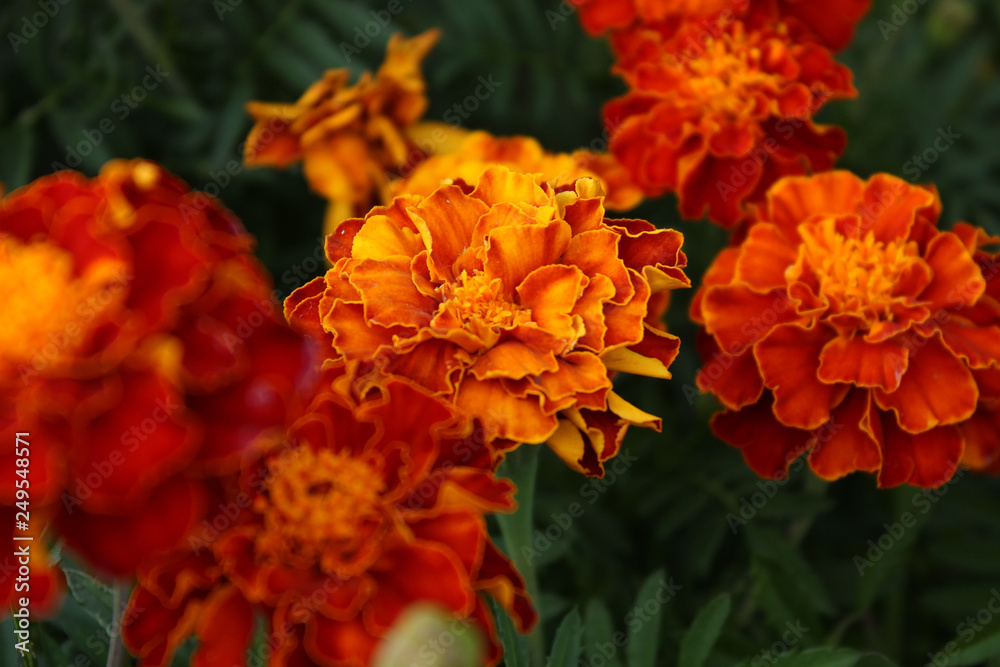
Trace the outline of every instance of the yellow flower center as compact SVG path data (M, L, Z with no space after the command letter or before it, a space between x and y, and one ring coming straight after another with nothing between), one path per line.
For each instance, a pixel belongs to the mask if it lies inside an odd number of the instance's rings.
M710 111L735 117L750 111L755 104L753 91L763 84L779 83L782 77L763 71L760 66L762 55L759 46L748 44L743 33L727 35L717 39L709 38L703 47L699 46L696 52L681 52L677 57L688 74L687 81L691 90Z
M510 301L503 293L503 282L500 278L489 279L485 274L479 273L471 275L463 271L455 283L442 284L439 289L443 300L439 309L440 314L447 313L466 325L472 323L482 325L492 329L503 328L530 321L530 311Z
M871 231L862 239L845 237L837 232L834 220L826 220L818 228L801 230L804 241L800 251L817 276L821 294L829 299L833 312L856 314L870 322L893 319L892 305L905 303L909 296L895 294L900 279L920 260L916 242L902 243L876 241Z
M98 314L124 297L125 285L113 279L114 266L111 262L92 266L84 277L74 273L74 257L67 251L46 241L25 244L10 236L0 234L0 310L5 318L0 330L0 364L25 365L37 371L69 359L84 340Z
M273 475L267 482L267 493L257 498L255 509L264 517L264 530L257 536L256 546L258 555L297 568L318 566L325 572L338 572L363 556L363 546L384 522L380 507L380 496L385 482L368 463L345 454L303 446L273 465Z

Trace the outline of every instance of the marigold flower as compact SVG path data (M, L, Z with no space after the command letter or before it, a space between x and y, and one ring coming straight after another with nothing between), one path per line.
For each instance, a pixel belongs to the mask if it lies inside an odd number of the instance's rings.
M418 149L407 133L423 115L427 107L426 88L419 66L438 38L439 31L431 30L411 39L394 34L388 43L386 59L374 77L366 72L354 85L349 85L350 70L346 68L330 70L293 104L250 102L246 108L256 121L246 141L243 158L247 165L283 168L301 160L310 187L331 201L327 226L329 230L342 220L355 215L361 215L386 197L389 175L409 161Z
M443 184L459 179L475 187L482 172L490 165L501 165L517 172L536 175L536 183L549 182L555 187L570 184L579 178L597 178L606 194L604 203L607 210L626 211L642 202L642 193L631 181L625 171L610 154L579 150L571 154L546 152L535 138L523 136L497 137L483 131L476 131L469 134L456 150L429 157L416 166L406 177L393 183L391 189L393 195L412 194L427 196Z
M488 440L549 444L570 467L591 475L603 475L603 463L615 455L629 423L659 428L660 420L633 407L612 391L609 372L618 370L667 379L680 341L645 322L651 294L690 285L683 271L682 234L638 220L605 220L600 187L593 179L581 179L559 191L497 165L484 171L475 189L461 181L440 187L429 197L405 195L359 219L348 220L326 241L331 270L293 293L284 304L291 324L303 330L328 336L334 357L357 364L352 372L363 386L394 376L406 376L483 422Z
M537 620L520 577L490 540L483 513L513 510L513 485L491 475L483 443L456 411L409 381L391 380L362 400L354 399L343 375L314 400L309 410L290 430L288 444L245 471L221 498L216 517L191 538L190 548L143 569L125 615L122 638L144 667L169 665L176 647L192 634L200 640L193 664L241 664L254 631L254 610L263 611L269 624L264 638L271 664L368 666L377 645L405 610L432 603L491 642L489 665L496 665L500 654L491 613L482 596L490 595L504 607L523 631Z
M717 38L710 38L704 48L689 51L688 40L699 38L700 25L684 24L673 35L651 27L636 30L616 68L632 90L604 107L605 126L615 128L609 148L647 196L659 196L669 191L678 193L681 215L690 219L707 218L728 228L743 220L746 204L761 200L768 187L780 177L830 169L845 147L845 133L839 128L815 125L811 117L828 101L856 96L849 69L835 62L827 49L814 43L793 43L782 24L752 30L739 21L724 26Z
M693 304L692 316L705 327L700 349L707 365L698 375L698 387L716 395L727 410L713 419L713 429L723 440L741 449L749 465L763 477L781 477L791 460L808 449L811 468L823 478L833 480L856 470L875 473L882 488L907 483L924 487L938 486L951 478L960 461L986 468L997 460L997 435L980 433L992 417L1000 351L1000 311L995 283L987 290L982 267L996 260L976 249L983 238L967 226L954 233L936 229L941 204L934 189L913 186L889 175L878 175L866 182L847 172L832 172L815 176L783 179L772 188L740 245L722 251L709 270ZM974 432L981 435L974 452L966 450Z
M857 23L868 13L872 0L837 0L833 2L818 3L807 0L571 0L579 9L581 23L590 34L599 35L607 31L623 31L636 25L660 22L696 22L701 24L701 33L710 35L716 27L737 19L759 28L780 21L787 23L796 33L798 41L815 41L835 51L845 48L853 38ZM704 42L700 40L690 44L698 45Z
M117 575L130 574L145 555L177 545L204 509L206 494L201 478L230 473L279 438L299 407L295 394L312 370L311 343L284 325L267 275L251 254L252 241L235 217L206 195L191 193L183 183L151 162L108 162L97 179L89 180L74 172L60 172L7 195L0 203L0 305L5 315L0 331L0 432L30 432L30 483L32 514L47 512L63 538L99 568ZM0 505L13 506L16 480L11 474L0 483ZM0 455L2 469L14 471L13 450Z

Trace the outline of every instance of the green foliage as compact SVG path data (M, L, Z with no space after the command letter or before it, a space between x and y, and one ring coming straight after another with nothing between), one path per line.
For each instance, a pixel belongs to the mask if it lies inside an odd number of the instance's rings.
M585 480L540 447L533 514L507 527L526 535L549 526L575 502L584 510L532 563L540 584L541 635L553 663L643 667L654 665L907 666L925 664L937 655L949 665L976 665L1000 659L1000 622L988 607L993 589L1000 589L1000 483L968 474L937 492L877 490L871 476L855 475L828 485L800 466L783 484L763 482L747 469L738 452L714 439L706 425L716 403L693 392L697 361L694 326L686 317L691 292L677 294L669 312L670 328L685 341L670 383L623 377L616 389L642 408L664 416L663 434L633 430L626 441L623 465L601 480ZM239 148L251 124L242 107L249 100L292 101L327 68L347 66L356 74L377 67L393 30L413 34L438 25L444 33L425 65L430 93L428 119L440 120L473 92L481 75L500 82L495 93L460 120L466 127L535 135L552 151L602 145L601 105L624 89L611 72L607 44L584 36L574 15L549 24L560 0L403 0L405 10L356 51L347 50L383 3L339 0L247 0L220 14L208 0L73 0L15 52L7 35L19 33L38 0L5 0L0 8L0 180L13 189L64 164L94 175L107 158L141 156L157 160L199 189L214 188L259 239L259 251L283 294L306 281L301 260L315 256L325 204L305 184L300 170L243 170ZM938 185L947 225L962 218L1000 233L1000 6L993 0L927 0L896 31L884 28L904 0L876 0L854 43L838 57L854 70L859 99L828 105L819 119L846 128L850 147L839 165L865 176L880 170ZM108 591L73 575L71 593L57 619L34 624L40 667L106 663ZM632 215L684 230L694 284L726 240L724 232L707 224L679 222L673 197L645 203ZM511 667L529 666L529 647L498 608L498 630ZM637 630L636 604L652 597L664 570L680 588ZM960 136L922 169L915 163L949 127ZM20 664L8 641L12 625L0 624L0 667ZM158 65L167 75L142 86ZM174 664L188 665L189 643ZM915 523L897 530L908 513Z

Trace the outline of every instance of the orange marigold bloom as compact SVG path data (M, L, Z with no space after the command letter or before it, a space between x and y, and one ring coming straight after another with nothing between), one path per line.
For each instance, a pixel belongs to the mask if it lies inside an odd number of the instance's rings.
M612 132L610 150L649 197L676 191L682 215L689 219L707 218L729 228L744 219L746 204L761 200L767 189L780 177L830 169L847 144L843 130L814 124L811 117L828 101L856 96L850 70L834 61L828 50L814 43L791 43L787 29L781 24L753 30L738 21L724 27L718 38L709 39L705 48L688 51L688 40L697 39L701 26L686 23L674 34L648 27L635 31L615 70L630 84L631 92L606 104L604 111L605 124Z
M244 162L251 167L265 165L283 168L303 160L305 174L313 190L330 200L329 226L353 215L361 215L385 197L390 174L408 162L417 148L406 132L423 116L427 106L426 87L419 66L440 34L433 29L409 40L395 34L389 41L386 58L374 78L367 71L354 85L349 85L350 69L344 68L329 71L293 104L250 102L246 108L256 121L247 139L244 151Z
M642 202L642 192L631 182L627 173L610 154L579 150L571 154L546 152L535 138L523 136L497 137L483 131L476 131L470 133L455 151L429 157L418 165L404 178L393 183L391 189L393 195L412 194L427 196L443 184L459 179L474 186L482 173L489 165L501 165L517 172L536 175L536 183L548 182L557 187L571 183L579 178L597 178L606 194L604 204L608 210L627 211Z
M392 380L360 401L352 398L347 376L339 377L333 390L323 391L289 433L289 443L243 473L218 501L218 516L192 537L189 548L142 570L123 623L123 639L144 667L169 665L176 647L192 634L200 640L192 665L241 665L254 633L254 611L264 611L267 622L265 664L368 666L376 646L406 609L431 603L481 632L493 647L487 665L496 665L500 655L492 615L483 595L491 596L505 608L523 631L537 620L521 578L490 540L483 513L513 510L513 485L491 475L486 448L456 411L409 381Z
M608 31L621 31L636 25L659 22L695 21L701 24L701 34L709 34L719 26L737 19L758 27L781 21L787 23L796 33L797 39L815 41L835 51L845 48L853 38L857 23L866 15L871 6L871 0L836 0L832 2L815 2L811 0L570 0L579 8L581 23L590 34L598 35ZM703 39L690 44L697 45L703 44Z
M204 195L192 193L183 183L150 161L113 161L93 181L73 172L60 172L7 195L0 203L0 305L5 316L0 333L0 431L13 442L15 432L30 432L30 483L32 514L46 512L66 542L100 568L118 576L132 572L143 557L179 543L204 509L206 494L201 478L230 473L282 433L299 408L295 394L312 372L311 344L284 324L267 275L251 254L252 241L232 214ZM0 480L0 505L12 506L16 498L13 472ZM0 454L2 470L15 471L14 450Z
M705 327L700 349L707 365L697 376L700 389L714 393L728 410L713 419L713 429L724 441L741 448L748 463L762 477L783 476L791 460L808 449L811 468L824 479L835 479L854 471L874 472L883 488L905 483L932 488L950 479L963 457L968 464L986 468L996 463L998 436L983 429L995 415L1000 357L1000 307L996 283L988 289L981 266L991 263L996 274L995 258L977 250L983 237L967 226L954 233L936 229L941 204L934 189L913 186L889 175L878 175L866 182L847 172L832 172L815 176L784 179L773 187L741 244L723 251L709 270L692 306L693 317Z
M500 166L488 168L474 188L461 181L438 188L429 196L404 195L358 219L348 220L326 240L330 271L292 294L284 305L290 322L302 330L328 336L335 357L357 364L352 372L361 385L376 384L391 376L407 376L481 421L488 440L549 444L570 467L591 475L603 475L603 463L615 455L629 423L659 428L659 420L633 407L612 391L610 372L616 370L667 378L680 341L645 322L651 295L690 284L683 271L682 234L638 220L605 220L600 185L588 178L558 190Z

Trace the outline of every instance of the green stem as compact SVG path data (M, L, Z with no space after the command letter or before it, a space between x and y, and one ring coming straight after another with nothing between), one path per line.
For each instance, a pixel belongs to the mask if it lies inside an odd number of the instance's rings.
M533 529L534 495L540 445L523 445L508 455L500 469L500 474L512 480L517 487L518 509L512 514L498 515L498 521L507 551L517 570L525 580L527 590L537 608L539 597L538 579L534 563L535 555L531 547ZM545 656L544 634L540 623L529 638L530 665L540 667L544 664Z
M121 636L121 622L128 599L128 584L114 583L113 588L112 619L108 655L106 667L120 667L125 653Z

